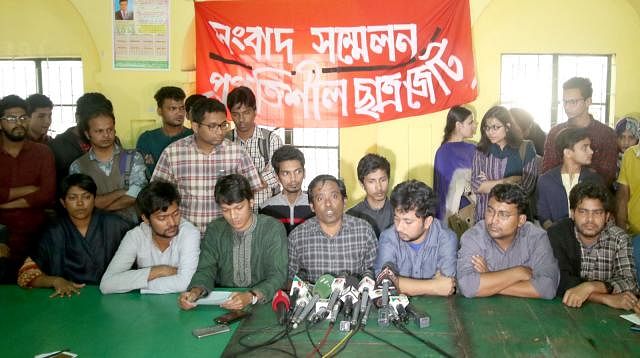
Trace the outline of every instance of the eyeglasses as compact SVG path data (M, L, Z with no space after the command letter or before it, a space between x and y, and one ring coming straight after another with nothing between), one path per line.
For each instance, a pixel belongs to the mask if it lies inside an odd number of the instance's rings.
M26 121L30 118L26 115L23 115L19 116L5 116L0 118L1 119L5 120L11 123L15 123L19 121L22 122Z
M235 119L245 118L253 114L254 110L252 109L247 109L241 112L231 112L231 115L232 119L237 120Z
M197 125L207 127L209 130L214 131L217 129L219 129L222 131L226 131L229 127L229 123L226 121L223 122L219 124L208 124L200 123Z
M500 221L506 220L510 217L516 215L516 214L511 213L504 211L497 211L490 207L487 207L486 211L485 212L485 219L489 218L493 218L495 215Z
M493 125L491 126L485 125L483 128L485 132L494 131L498 131L500 129L504 127L505 126L499 125Z
M568 106L566 105L574 106L581 102L585 100L585 98L578 98L574 99L563 99L562 101L563 105Z

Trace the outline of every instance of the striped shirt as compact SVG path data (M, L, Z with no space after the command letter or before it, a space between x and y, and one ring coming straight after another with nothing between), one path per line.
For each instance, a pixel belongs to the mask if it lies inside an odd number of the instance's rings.
M360 276L367 273L373 277L373 267L377 251L377 238L371 225L365 221L344 213L341 227L337 234L331 238L322 231L317 217L310 218L293 230L289 236L288 254L289 258L288 276L291 280L296 273L302 280L314 282L323 274L339 275L345 271L349 274Z
M261 204L259 213L273 217L283 223L288 234L290 234L293 229L306 220L315 215L309 206L307 193L301 191L296 199L296 201L292 206L289 202L284 192L272 197Z
M537 179L538 167L534 149L532 145L527 147L527 151L525 157L525 162L517 173L505 173L509 159L508 155L503 158L495 156L489 152L486 154L477 149L472 162L472 172L471 181L472 189L475 193L477 202L476 207L475 221L477 222L484 219L484 213L487 207L489 194L477 192L482 182L489 181L499 180L509 176L518 175L523 176L520 185L529 195L534 191ZM520 160L518 150L514 150L506 146L504 151L511 150L522 165L522 160ZM495 146L495 144L490 145Z
M177 186L182 198L180 206L181 212L186 219L198 227L203 234L207 224L222 214L221 210L215 202L214 193L217 180L225 175L234 174L240 174L247 178L253 190L257 190L261 185L260 177L253 164L252 160L242 148L226 139L209 154L202 153L197 147L194 136L190 135L171 144L161 154L152 177L151 181L162 180L173 183Z
M257 211L261 204L271 197L280 191L280 184L276 174L270 163L272 154L283 145L281 138L273 131L269 138L269 162L265 162L265 158L260 151L260 139L266 140L263 135L263 131L259 127L255 127L252 136L246 140L242 140L234 128L232 137L235 143L240 145L247 151L260 175L267 184L267 188L254 193L254 211Z

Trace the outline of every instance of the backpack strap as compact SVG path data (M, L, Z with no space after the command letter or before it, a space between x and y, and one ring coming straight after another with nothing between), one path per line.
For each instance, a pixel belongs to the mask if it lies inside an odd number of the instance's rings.
M134 158L137 151L135 150L130 150L122 149L120 153L119 162L119 171L122 176L125 189L129 188L130 181L130 177L132 170Z
M264 128L260 128L262 134L262 138L260 139L259 140L259 149L260 153L264 160L265 164L265 167L270 161L270 140L272 132L269 130Z

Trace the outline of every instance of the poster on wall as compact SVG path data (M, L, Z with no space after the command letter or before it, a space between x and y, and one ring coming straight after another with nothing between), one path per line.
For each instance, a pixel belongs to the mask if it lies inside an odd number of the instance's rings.
M113 4L112 20L113 26L113 63L114 69L158 70L168 70L170 54L169 47L169 0L112 0Z
M290 1L264 0L259 2L233 1L195 2L196 42L196 86L199 93L225 101L228 93L237 86L248 86L256 93L259 124L276 127L349 127L431 113L474 100L478 96L472 45L469 0L317 0L297 1L293 7Z

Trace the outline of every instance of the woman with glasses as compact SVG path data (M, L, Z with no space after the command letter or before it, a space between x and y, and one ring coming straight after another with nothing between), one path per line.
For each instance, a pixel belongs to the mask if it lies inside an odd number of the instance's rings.
M436 217L446 224L449 217L472 203L470 182L472 161L476 148L475 144L464 141L473 137L476 131L477 124L472 113L469 109L459 106L454 106L449 110L442 143L436 152L434 166L434 190L439 200L436 211Z
M509 111L503 106L494 106L485 113L481 123L481 138L473 159L471 180L472 188L476 195L477 201L475 216L476 221L483 219L487 203L489 193L494 186L505 183L512 184L519 184L530 196L534 190L537 177L538 167L536 159L536 153L533 143L527 140L523 140L520 129L514 122Z

